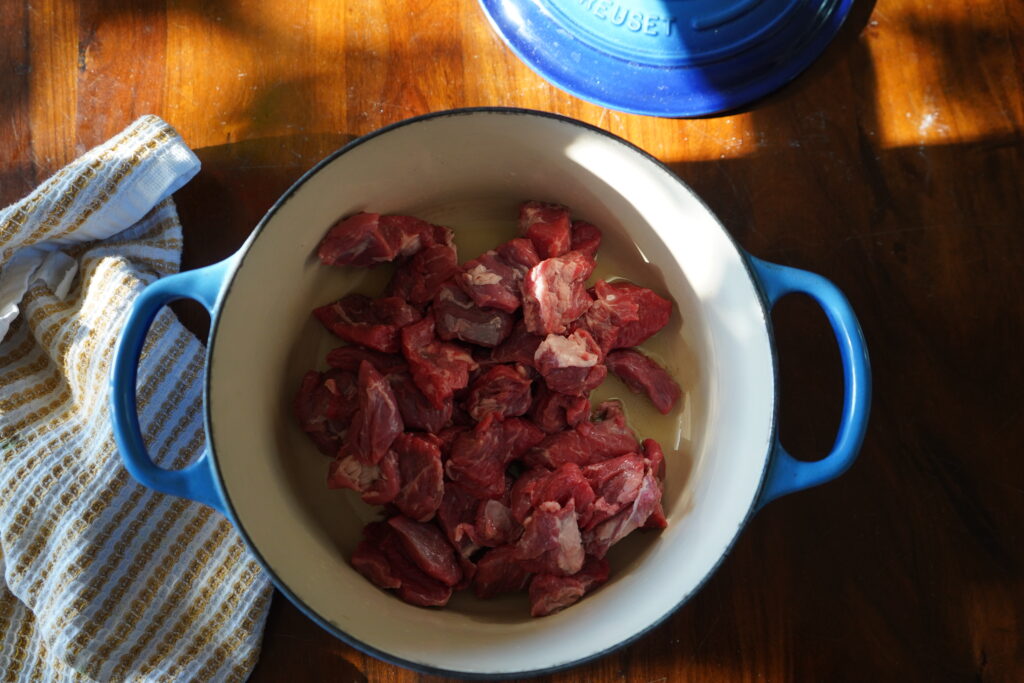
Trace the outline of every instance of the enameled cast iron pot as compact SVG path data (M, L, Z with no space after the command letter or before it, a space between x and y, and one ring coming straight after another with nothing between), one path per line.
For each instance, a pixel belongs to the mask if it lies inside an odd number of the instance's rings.
M209 504L229 517L282 592L314 620L341 639L380 658L419 670L481 678L531 674L574 665L628 643L667 617L700 587L723 559L750 515L771 499L833 479L850 467L862 442L868 416L870 385L868 358L860 328L845 297L818 275L760 261L741 250L701 200L663 165L634 146L597 128L543 112L486 108L443 112L403 121L350 143L305 174L271 209L238 252L221 263L161 279L140 295L121 335L112 375L113 426L126 467L139 481L155 489ZM443 611L413 607L374 587L346 563L372 510L348 493L325 489L326 462L291 421L289 405L303 371L316 365L329 345L310 318L311 308L343 295L346 288L372 286L373 272L325 268L316 262L315 246L337 218L362 210L413 214L463 230L490 228L471 219L494 206L514 224L515 208L525 198L558 202L602 228L606 236L599 257L633 253L650 284L671 295L682 317L664 330L668 351L661 354L670 368L686 367L686 411L679 419L676 442L663 443L668 456L664 503L670 526L661 533L637 533L611 550L612 580L575 606L547 618L530 619L522 597L486 602L459 596ZM136 366L147 329L161 307L178 298L198 299L212 315L205 375L205 422L209 447L198 461L179 472L156 468L145 451L135 411ZM822 306L836 334L844 371L844 406L833 451L817 462L799 462L786 453L776 437L777 372L769 312L776 300L790 292L807 293Z

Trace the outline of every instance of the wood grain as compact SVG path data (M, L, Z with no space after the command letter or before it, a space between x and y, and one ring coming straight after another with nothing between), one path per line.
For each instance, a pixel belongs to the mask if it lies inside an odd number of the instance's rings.
M1024 388L1021 348L1024 337L1024 185L1024 5L1016 0L882 0L858 3L839 37L816 64L792 84L744 110L702 119L674 120L623 114L581 101L547 84L503 47L473 0L32 0L11 0L0 5L0 201L11 202L71 159L144 113L157 113L179 130L203 160L204 171L176 196L186 230L186 267L208 264L233 252L279 193L320 158L355 137L410 116L452 107L498 105L529 107L573 116L623 136L667 163L702 196L743 246L758 256L822 273L841 287L858 311L872 354L875 390L870 430L857 466L834 483L774 502L754 518L721 568L692 600L664 624L620 652L540 681L1024 681L1024 542ZM782 391L781 436L792 452L810 459L829 449L840 411L838 355L823 315L804 298L782 301L773 314L780 356ZM331 638L280 597L275 599L254 680L414 681L434 679L381 663ZM194 330L205 325L200 315L183 310Z

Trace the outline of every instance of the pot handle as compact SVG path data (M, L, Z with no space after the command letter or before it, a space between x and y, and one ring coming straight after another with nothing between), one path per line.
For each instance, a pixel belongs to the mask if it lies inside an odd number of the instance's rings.
M161 308L172 301L187 298L198 300L212 315L224 281L232 269L232 258L210 266L167 276L147 286L134 301L119 338L110 378L111 412L115 439L125 467L137 481L157 491L201 502L222 512L226 512L207 447L197 461L180 470L168 470L154 464L146 449L140 428L136 406L137 365L148 330Z
M871 385L869 358L862 330L848 300L834 284L822 276L807 271L771 263L746 255L770 309L780 299L789 293L804 293L813 298L825 312L838 343L843 368L844 390L842 415L837 436L830 452L822 459L810 462L796 460L785 450L776 434L766 479L757 503L758 508L783 495L821 484L840 476L852 465L863 442L869 416Z

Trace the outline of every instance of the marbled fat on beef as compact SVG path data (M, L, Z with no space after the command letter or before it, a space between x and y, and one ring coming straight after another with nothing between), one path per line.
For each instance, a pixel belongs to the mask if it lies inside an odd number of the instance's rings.
M592 300L585 287L585 282L593 270L595 263L581 252L571 251L563 255L546 259L528 271L522 285L523 316L528 331L536 335L562 334L570 324L588 310Z
M607 369L602 362L603 355L596 341L587 331L579 329L566 336L550 333L537 348L534 359L534 365L543 377L548 388L559 393L580 396L588 394L602 382L607 374Z

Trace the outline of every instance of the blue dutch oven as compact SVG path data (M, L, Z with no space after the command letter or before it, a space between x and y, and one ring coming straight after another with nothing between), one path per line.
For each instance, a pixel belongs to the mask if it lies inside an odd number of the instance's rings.
M401 122L352 142L310 170L274 205L239 251L222 263L164 278L148 287L137 300L123 330L113 367L112 399L115 433L127 470L147 487L207 504L226 514L283 593L323 627L350 644L383 659L430 673L489 678L529 675L575 665L630 642L665 619L703 584L724 558L751 514L774 498L834 479L853 464L869 418L870 376L866 347L854 313L838 289L819 275L762 261L742 251L699 198L661 163L630 144L597 128L555 115L515 109L469 109L437 113ZM304 370L317 365L334 343L310 316L311 309L352 290L379 291L386 273L376 270L324 268L314 258L317 243L337 218L361 210L411 214L455 228L464 260L508 237L518 203L527 198L564 203L605 232L599 259L602 276L623 275L672 296L677 312L648 347L685 386L683 406L667 418L644 411L633 395L623 395L630 421L641 436L658 436L668 456L664 503L670 526L661 532L634 533L610 551L612 580L571 608L544 619L530 619L522 596L483 602L459 593L443 611L413 607L372 586L346 563L365 523L377 515L354 495L325 488L326 461L291 420L289 405ZM154 465L147 454L135 410L136 367L148 327L161 307L179 298L195 298L212 317L205 374L206 453L183 471L167 471ZM769 311L780 298L794 291L810 295L825 311L839 345L844 381L843 413L833 450L816 462L800 462L788 455L776 436L778 386Z

